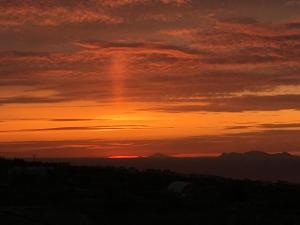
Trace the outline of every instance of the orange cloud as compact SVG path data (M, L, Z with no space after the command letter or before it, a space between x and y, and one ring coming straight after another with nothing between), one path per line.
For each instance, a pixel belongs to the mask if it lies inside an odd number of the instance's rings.
M119 18L110 14L99 7L93 8L86 7L83 2L79 2L76 4L66 4L62 1L55 1L51 4L32 1L10 1L5 4L0 5L0 24L4 27L18 27L27 25L50 26L54 26L66 24L98 22L114 24L122 22L122 18Z
M199 58L203 53L200 51L190 48L183 47L157 43L149 43L127 42L117 42L113 43L96 41L91 41L87 42L77 42L76 44L81 47L86 48L90 50L96 50L101 53L111 53L113 54L118 51L129 54L156 54L169 55L180 58Z
M34 139L80 138L85 139L98 138L100 132L105 141L88 141L84 143L75 142L26 144L26 149L32 148L45 154L41 147L50 154L52 147L56 149L51 155L55 155L59 150L74 151L81 155L90 150L95 155L107 156L116 155L146 155L155 149L163 150L173 154L182 154L182 149L187 149L187 154L194 154L211 146L217 151L231 149L233 140L237 140L236 146L242 148L243 139L251 147L251 137L268 141L272 138L287 137L287 129L291 135L298 128L300 72L300 47L299 11L295 1L284 0L262 1L257 0L240 1L206 0L82 0L75 1L63 0L44 1L25 0L3 0L0 4L0 118L2 130L0 141ZM169 120L176 121L167 125L177 128L167 132L164 128L156 129L125 127L127 115L117 124L96 124L96 121L83 118L101 118L126 112L137 119L146 114L159 119L154 124L162 124ZM262 118L269 121L264 124L271 124L280 119L283 125L259 125ZM261 141L259 146L277 149L275 145L271 146ZM23 119L37 120L14 120L21 111ZM295 113L292 118L284 109L290 109ZM217 123L212 117L217 114L222 118ZM220 128L223 123L234 129ZM206 124L204 128L198 128L198 122ZM203 136L203 133L213 133L213 137ZM259 117L263 111L271 116ZM112 137L115 142L123 138L123 142L113 144ZM136 141L133 137L150 141ZM241 133L228 137L228 133ZM159 136L166 140L153 140ZM152 128L152 122L144 123ZM255 125L248 123L254 119ZM49 118L44 121L37 118Z

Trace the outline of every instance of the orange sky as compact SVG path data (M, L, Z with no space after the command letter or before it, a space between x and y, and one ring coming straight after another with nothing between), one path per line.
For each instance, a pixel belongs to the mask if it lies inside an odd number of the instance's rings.
M235 151L263 150L269 152L288 151L296 153L300 152L300 24L300 5L298 1L288 0L263 1L259 0L104 0L81 0L77 1L61 0L48 1L18 0L0 1L0 155L52 157L120 157L145 156L158 152L178 156L214 155L222 152Z

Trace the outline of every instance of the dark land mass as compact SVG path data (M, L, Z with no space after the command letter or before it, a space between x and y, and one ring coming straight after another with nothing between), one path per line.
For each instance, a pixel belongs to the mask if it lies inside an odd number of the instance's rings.
M211 176L181 174L164 170L138 170L133 168L117 167L100 167L74 166L64 163L53 163L31 162L17 159L13 160L0 159L0 224L9 225L21 225L34 224L57 225L66 224L79 225L92 225L96 224L107 225L144 225L163 224L186 225L202 224L209 225L300 225L300 185L284 182L275 182L240 180ZM223 155L220 160L244 157L239 155Z
M151 156L143 158L125 159L90 158L48 159L42 159L45 161L55 161L68 162L73 165L103 166L132 167L144 170L145 169L171 170L176 172L190 174L202 174L227 177L231 178L273 181L281 180L291 182L300 183L300 157L286 153L269 154L261 151L250 151L252 152L240 153L224 153L218 157L206 157L184 158L176 158L158 153Z

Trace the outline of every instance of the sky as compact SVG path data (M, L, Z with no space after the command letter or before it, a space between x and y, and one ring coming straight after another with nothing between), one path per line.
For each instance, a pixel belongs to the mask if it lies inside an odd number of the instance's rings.
M223 152L261 150L269 152L288 151L295 154L300 154L300 1L295 0L78 0L0 0L0 155L22 157L35 155L39 157L126 157L147 156L158 152L178 157L215 155Z

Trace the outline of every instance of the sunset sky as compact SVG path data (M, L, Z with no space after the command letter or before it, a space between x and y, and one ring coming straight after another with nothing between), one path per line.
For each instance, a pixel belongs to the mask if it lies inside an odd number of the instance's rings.
M0 155L51 157L93 157L146 156L158 152L175 156L190 156L213 155L223 152L236 151L262 150L270 152L288 151L296 154L300 154L300 1L295 0L65 0L0 0Z

